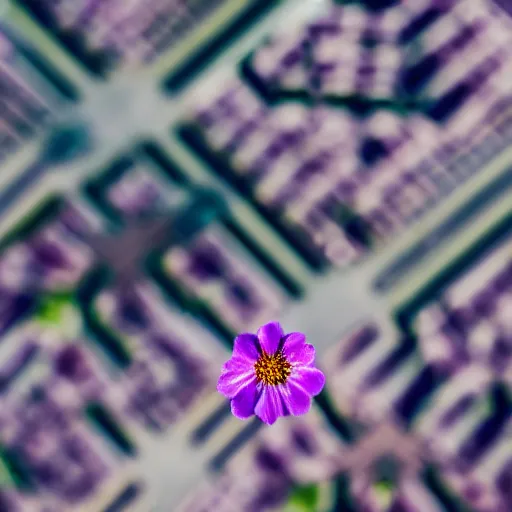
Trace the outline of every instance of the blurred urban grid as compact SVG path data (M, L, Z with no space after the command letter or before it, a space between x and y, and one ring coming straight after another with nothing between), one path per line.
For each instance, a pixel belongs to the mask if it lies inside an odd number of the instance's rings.
M512 506L512 24L510 0L365 0L12 0L0 3L0 512L344 512L511 512ZM317 364L327 375L327 385L307 416L281 418L273 427L232 417L228 403L215 389L222 362L228 359L234 336L278 319L287 331L303 331L317 349Z

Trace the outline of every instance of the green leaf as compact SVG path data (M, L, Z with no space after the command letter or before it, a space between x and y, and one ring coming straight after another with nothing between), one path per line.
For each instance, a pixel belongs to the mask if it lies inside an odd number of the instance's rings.
M64 294L60 295L55 295L49 296L43 299L37 311L36 317L39 322L48 325L57 325L63 320L64 314L64 310L71 305L71 296Z
M319 499L319 488L314 484L297 487L293 489L289 498L287 510L299 510L305 512L314 512L317 510L317 506Z

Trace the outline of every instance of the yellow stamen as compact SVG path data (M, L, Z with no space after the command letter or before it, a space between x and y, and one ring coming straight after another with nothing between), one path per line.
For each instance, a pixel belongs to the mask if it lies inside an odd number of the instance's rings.
M272 386L280 384L284 384L287 380L291 372L291 364L286 359L282 352L276 352L275 354L271 355L263 353L255 363L254 365L257 381L266 385L270 385Z

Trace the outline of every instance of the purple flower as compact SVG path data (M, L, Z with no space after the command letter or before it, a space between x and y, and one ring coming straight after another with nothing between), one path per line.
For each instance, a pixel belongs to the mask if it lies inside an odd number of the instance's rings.
M313 346L306 343L305 335L298 332L285 335L279 323L273 322L261 327L256 335L247 333L236 336L232 358L224 364L217 386L217 390L231 400L231 407L233 415L240 419L245 419L255 414L265 423L272 424L281 416L293 415L298 416L308 412L311 405L311 397L320 393L325 383L324 374L314 366L315 350Z

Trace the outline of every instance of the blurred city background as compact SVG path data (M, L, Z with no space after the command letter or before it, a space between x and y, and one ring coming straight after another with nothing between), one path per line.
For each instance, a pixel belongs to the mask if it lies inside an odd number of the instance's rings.
M0 512L508 512L512 511L512 4L509 0L0 0ZM328 382L307 416L282 418L270 428L257 420L239 421L231 415L229 404L215 389L222 363L229 358L233 337L277 319L287 332L302 331L317 348L317 362Z

